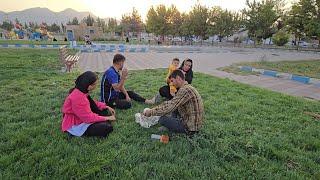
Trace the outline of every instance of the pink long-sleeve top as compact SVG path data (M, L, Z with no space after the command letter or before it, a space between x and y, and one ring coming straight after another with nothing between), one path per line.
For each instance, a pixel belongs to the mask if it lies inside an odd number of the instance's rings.
M62 131L66 131L72 127L72 126L81 124L82 123L92 123L106 121L105 117L103 116L99 116L99 115L92 112L90 107L90 103L87 97L87 94L82 92L79 90L75 88L68 96L65 100L65 101L62 108L63 117L62 124L61 129L62 127ZM100 110L106 109L107 108L106 104L101 102L95 101L95 102Z

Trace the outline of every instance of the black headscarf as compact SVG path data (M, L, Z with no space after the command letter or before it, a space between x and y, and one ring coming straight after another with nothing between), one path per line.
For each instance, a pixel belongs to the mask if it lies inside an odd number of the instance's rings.
M179 68L181 70L185 72L185 79L188 83L189 84L193 83L192 82L193 76L193 71L192 69L193 65L193 61L191 59L188 59L184 60ZM184 63L187 61L192 63L191 64L190 68L186 73L183 69Z
M75 82L75 88L72 89L71 88L70 93L76 88L77 89L84 93L88 93L88 87L93 84L93 83L97 81L98 77L97 74L91 71L87 71L85 72L79 76L78 77ZM92 111L92 112L96 113L100 111L93 99L89 96L91 95L87 95L87 97L90 103L90 107Z
M98 78L96 73L95 73L91 71L87 71L85 72L79 76L78 77L75 82L75 88L76 88L82 92L84 93L88 93L88 87L93 84L93 83L97 81Z

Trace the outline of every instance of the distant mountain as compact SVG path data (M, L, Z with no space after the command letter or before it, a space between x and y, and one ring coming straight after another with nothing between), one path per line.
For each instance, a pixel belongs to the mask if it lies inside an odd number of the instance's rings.
M47 8L43 8L37 7L36 8L32 8L21 11L17 11L9 12L8 13L0 11L0 23L1 23L6 19L10 20L14 22L16 18L18 19L20 23L24 24L26 22L35 22L39 24L43 22L47 22L45 23L50 24L56 23L58 24L62 23L66 24L69 20L71 21L74 17L78 17L79 23L83 18L88 16L89 14L95 19L98 17L89 12L79 12L70 8L64 10L60 12L54 12Z

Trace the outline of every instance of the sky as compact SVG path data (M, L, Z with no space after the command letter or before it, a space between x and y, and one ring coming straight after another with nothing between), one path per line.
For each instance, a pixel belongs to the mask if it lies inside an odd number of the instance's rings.
M102 18L112 17L115 18L120 19L123 14L132 12L132 8L135 7L138 11L144 20L145 19L147 12L152 5L155 6L162 4L169 6L173 4L177 7L179 11L184 12L190 11L192 7L199 1L199 3L208 7L216 6L220 6L224 9L226 8L230 10L236 11L245 8L245 0L0 0L0 11L9 12L14 11L18 11L30 8L37 7L44 7L48 8L53 11L58 12L63 10L67 8L71 8L80 11L89 11L93 13L93 14Z

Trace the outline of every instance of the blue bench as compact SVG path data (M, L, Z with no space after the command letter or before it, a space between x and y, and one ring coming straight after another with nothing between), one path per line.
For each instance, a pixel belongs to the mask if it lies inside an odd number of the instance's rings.
M81 49L81 52L89 52L88 49Z
M15 47L22 47L22 45L20 44L15 44Z
M147 48L143 47L144 48L141 48L140 52L146 52Z
M245 71L250 72L252 71L252 67L248 66L242 66L241 69L241 71Z
M121 48L117 51L121 52L125 52L125 49L123 48Z
M53 45L53 48L59 48L59 45Z
M264 70L263 75L275 77L277 77L277 71Z
M2 47L8 47L8 44L2 44Z
M306 84L310 82L310 77L296 75L292 75L291 80L299 82L304 83Z
M29 44L28 47L31 48L35 48L35 45L31 44Z
M136 48L131 48L130 47L129 52L136 52Z
M100 49L94 49L93 52L100 52Z
M40 45L41 48L47 48L47 45Z

